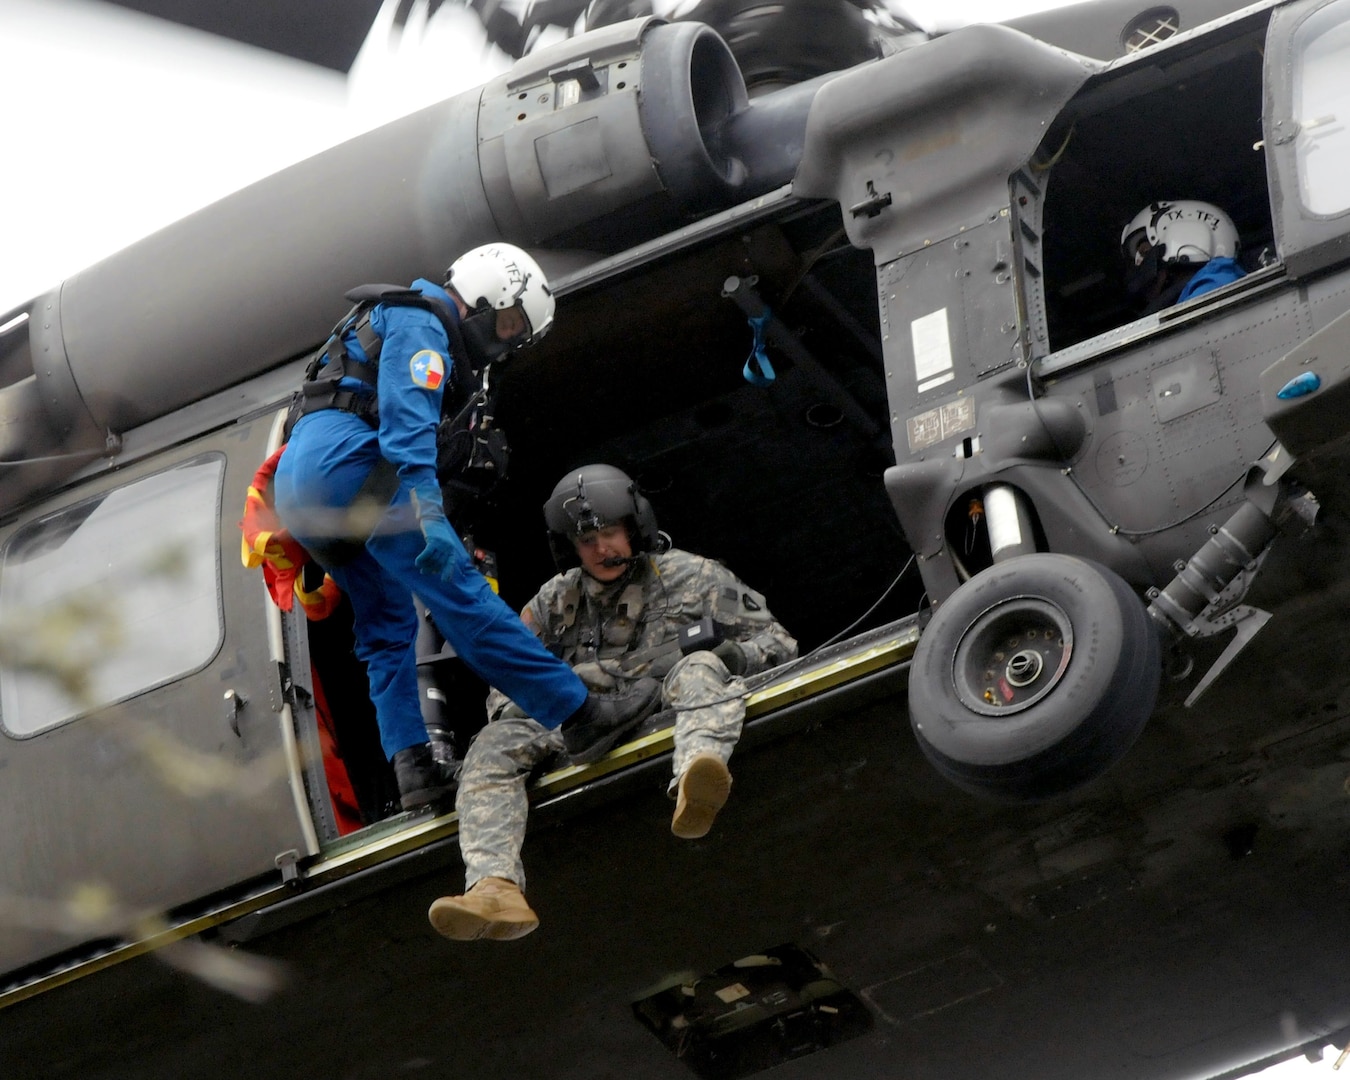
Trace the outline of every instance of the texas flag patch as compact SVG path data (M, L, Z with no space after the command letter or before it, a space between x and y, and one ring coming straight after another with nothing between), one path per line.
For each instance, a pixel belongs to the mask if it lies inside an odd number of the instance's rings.
M444 380L445 368L443 359L437 352L430 350L421 350L411 358L410 367L412 382L419 387L430 390L437 390Z

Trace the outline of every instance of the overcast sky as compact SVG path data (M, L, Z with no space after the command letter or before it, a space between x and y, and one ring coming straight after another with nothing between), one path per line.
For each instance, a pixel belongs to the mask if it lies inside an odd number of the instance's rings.
M392 0L388 0L349 77L91 0L0 0L0 38L6 46L0 69L0 118L7 148L0 181L5 217L0 256L0 313L8 311L93 262L210 202L361 131L478 84L508 66L506 55L484 45L477 20L463 7L445 3L431 22L418 24L417 7L403 36L389 32ZM1065 0L907 0L907 9L924 25L1006 18L1062 5Z

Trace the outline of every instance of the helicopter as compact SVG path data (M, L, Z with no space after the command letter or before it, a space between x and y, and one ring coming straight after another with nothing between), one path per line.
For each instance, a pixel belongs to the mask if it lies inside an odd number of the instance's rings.
M1005 25L976 25L751 97L730 46L706 24L641 16L528 52L500 77L265 179L117 253L0 318L0 616L8 658L0 678L4 891L0 906L0 1053L6 1076L354 1076L509 1067L528 1075L909 1077L1233 1076L1350 1036L1344 928L1347 708L1342 656L1347 257L1336 72L1347 0L1253 4L1167 36L1152 8L1111 24L1118 43L1146 25L1147 46L1097 59ZM344 628L279 611L236 555L243 491L283 435L289 398L353 283L434 275L458 251L497 238L530 248L555 285L557 328L501 367L498 418L512 439L512 475L472 522L507 600L518 608L552 572L538 511L560 468L603 460L629 468L671 535L751 580L803 645L802 658L751 683L734 799L709 840L680 847L662 831L671 729L656 722L592 766L558 766L535 781L527 858L544 927L518 946L457 950L431 935L423 912L459 871L454 813L386 813L368 760L360 828L341 829L324 766L320 695L345 734L370 725ZM1164 199L1205 200L1231 215L1247 272L1236 282L1142 315L1123 286L1122 229L1143 206ZM430 649L425 705L473 701ZM458 708L448 739L472 737L472 707ZM76 628L44 651L52 611Z

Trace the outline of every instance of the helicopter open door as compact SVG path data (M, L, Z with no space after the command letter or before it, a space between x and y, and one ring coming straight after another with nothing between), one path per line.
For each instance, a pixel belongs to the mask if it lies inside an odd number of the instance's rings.
M260 883L275 884L281 866L318 850L298 771L274 618L260 577L240 564L236 521L246 487L273 433L270 418L234 425L73 485L0 529L0 613L6 664L0 671L0 813L7 824L0 842L0 860L6 868L0 906L0 967L7 971L86 956L147 933L158 913L183 915L214 897L243 895Z
M1191 638L1230 630L1256 559L1270 541L1270 512L1245 495L1248 472L1273 446L1258 403L1260 372L1301 338L1296 295L1280 262L1262 147L1263 54L1270 14L1255 8L1212 31L1127 57L1081 79L1062 100L1045 102L1040 145L1008 170L1007 220L989 219L879 268L884 324L892 327L897 463L885 480L936 609L915 654L909 685L911 724L921 747L940 772L968 791L1033 801L1073 790L1106 770L1138 735L1153 709L1160 682L1159 632L1173 673L1184 673L1171 627ZM1142 206L1183 198L1206 199L1230 213L1241 235L1245 274L1227 287L1184 303L1150 311L1127 286L1120 231ZM1208 539L1224 529L1241 537L1243 558L1176 616L1164 612L1178 568L1208 561ZM1229 622L1199 618L1229 585ZM1263 623L1264 613L1242 609L1244 643ZM1217 663L1203 674L1197 693L1221 670Z

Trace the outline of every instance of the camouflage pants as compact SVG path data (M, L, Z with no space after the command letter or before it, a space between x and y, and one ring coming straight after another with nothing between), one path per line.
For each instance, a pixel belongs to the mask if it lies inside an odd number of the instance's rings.
M671 669L663 684L663 698L667 705L679 708L674 731L673 777L668 792L674 796L678 781L695 755L708 752L727 762L741 733L745 714L744 686L740 679L732 678L721 660L710 652L698 652L683 658Z
M510 707L500 718L488 724L475 738L466 755L457 797L460 844L466 870L466 889L487 876L509 879L524 889L526 882L520 855L526 828L527 808L526 782L531 771L551 756L564 751L562 736ZM674 727L674 762L670 792L673 796L678 779L694 755L709 751L726 763L741 732L745 709L741 680L731 678L720 659L705 651L681 659L671 670L663 684L663 703L678 710Z

